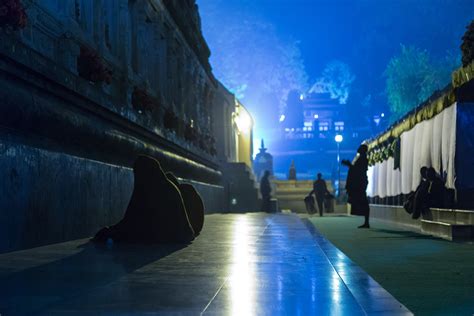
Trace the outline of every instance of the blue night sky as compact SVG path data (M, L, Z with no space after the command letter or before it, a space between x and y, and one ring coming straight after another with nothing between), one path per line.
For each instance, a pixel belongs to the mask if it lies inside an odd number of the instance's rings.
M288 90L297 89L304 93L318 80L327 64L334 60L346 63L355 79L350 86L347 107L359 107L362 101L370 95L373 112L388 112L384 72L390 59L401 51L401 44L408 46L412 45L428 52L432 58L441 60L448 55L460 55L461 38L466 27L474 17L474 0L366 0L362 1L350 0L198 0L204 34L212 52L211 63L217 78L236 94L251 112L256 121L255 132L256 138L265 137L271 144L277 127L279 116L287 111L285 101Z

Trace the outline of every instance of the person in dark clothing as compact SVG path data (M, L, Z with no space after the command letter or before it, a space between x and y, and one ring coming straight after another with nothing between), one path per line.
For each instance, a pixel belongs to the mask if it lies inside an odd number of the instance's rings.
M192 185L188 183L180 183L176 177L172 172L167 172L166 175L169 180L178 187L182 196L183 200L189 220L196 236L199 235L203 227L204 221L204 217L205 209L203 201L200 195Z
M293 159L290 166L288 177L288 180L297 180L297 174L295 166Z
M430 167L427 171L427 178L429 182L428 194L427 198L429 207L436 208L444 208L444 202L446 189L444 184L441 178L439 177L434 168Z
M266 170L260 182L260 190L262 197L262 204L261 211L268 212L272 211L271 210L271 187L269 179L270 173L268 170Z
M347 160L343 160L342 164L349 167L346 183L346 189L348 196L348 201L351 205L351 214L365 217L365 221L363 225L359 226L359 228L370 228L369 221L369 216L370 210L366 193L368 182L367 174L368 166L367 153L368 149L367 145L363 144L357 149L357 154L352 163Z
M423 166L420 170L421 178L422 178L415 192L409 197L409 202L411 199L411 205L408 203L407 207L410 208L411 206L412 216L413 219L418 219L422 214L426 214L429 208L428 198L428 194L429 188L430 183L427 178L428 174L428 168Z
M326 195L330 195L330 193L327 189L326 182L322 178L322 174L318 172L317 176L317 180L313 182L313 189L310 193L310 195L313 194L315 195L317 204L318 205L319 213L322 218L323 214L323 205Z
M193 240L195 236L194 231L189 221L181 194L178 188L170 181L169 181L157 160L148 156L139 156L136 160L133 167L134 175L134 186L132 195L123 219L116 224L110 227L104 227L96 234L93 240L99 242L107 241L110 237L115 242L161 243L187 243Z

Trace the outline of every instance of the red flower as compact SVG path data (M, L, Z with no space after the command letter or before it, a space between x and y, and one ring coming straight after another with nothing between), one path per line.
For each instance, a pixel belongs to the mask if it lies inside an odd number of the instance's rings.
M22 3L20 0L2 0L3 4L0 7L0 27L7 27L11 28L15 30L24 28L27 24L27 15Z
M132 95L132 106L137 109L149 110L150 112L157 104L154 100L148 93L146 89L141 89L135 86Z
M84 45L80 47L80 54L77 59L77 67L79 75L84 78L90 81L95 82L104 82L110 84L112 80L112 70L107 67L104 61L96 51L87 47Z

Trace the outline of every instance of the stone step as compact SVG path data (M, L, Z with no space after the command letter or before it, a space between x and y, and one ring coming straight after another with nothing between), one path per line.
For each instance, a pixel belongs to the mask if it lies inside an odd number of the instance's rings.
M445 239L453 241L461 241L470 240L474 239L474 225L469 225L455 224L437 221L422 219L421 222L421 229L423 233L428 234Z
M280 194L277 193L278 199L283 200L299 200L303 202L304 202L304 198L308 195L291 194L288 194L284 195Z
M440 209L432 208L431 211L432 220L435 221L448 223L452 224L469 225L474 225L474 211L463 210L447 209Z
M278 195L283 196L299 196L303 198L304 198L309 195L310 191L281 191L277 190L274 192Z

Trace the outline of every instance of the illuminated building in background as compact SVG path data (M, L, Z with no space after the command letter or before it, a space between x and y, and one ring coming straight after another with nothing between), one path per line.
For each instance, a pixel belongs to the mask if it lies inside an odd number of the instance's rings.
M225 200L225 209L231 212L239 212L251 210L257 210L259 207L259 194L252 169L253 143L253 133L254 121L251 115L242 103L219 82L216 97L216 102L218 106L213 107L214 113L213 127L216 137L217 158L223 175L223 185Z
M280 139L274 150L274 166L276 178L284 178L289 164L294 160L298 173L298 178L303 179L314 178L316 173L321 172L327 178L337 178L337 145L334 140L336 135L343 136L344 141L339 144L341 157L352 157L361 141L373 134L372 126L368 124L361 124L348 114L348 109L356 105L350 103L346 104L340 104L338 99L331 98L330 93L314 93L303 95L294 91L289 96L286 112L281 115L286 119L279 121L280 131Z

